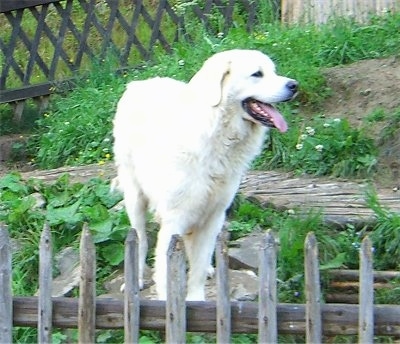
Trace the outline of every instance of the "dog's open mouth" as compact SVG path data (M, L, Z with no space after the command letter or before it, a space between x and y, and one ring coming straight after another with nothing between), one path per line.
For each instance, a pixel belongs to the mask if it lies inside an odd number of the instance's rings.
M253 98L248 98L241 103L245 111L255 120L265 126L269 127L273 127L277 128L281 132L286 132L288 128L287 124L285 120L281 114L270 104L264 103Z

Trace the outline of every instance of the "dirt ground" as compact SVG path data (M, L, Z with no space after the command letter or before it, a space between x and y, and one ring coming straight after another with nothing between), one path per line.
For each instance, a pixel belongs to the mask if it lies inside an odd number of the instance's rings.
M332 94L323 105L324 113L327 117L347 117L352 125L357 126L365 125L365 117L378 108L384 109L389 115L395 109L400 107L400 56L383 59L377 59L361 61L345 66L331 68L324 71L328 85ZM397 130L393 137L382 141L382 130L389 125L394 127L395 123L386 120L369 124L368 130L380 146L379 171L376 182L395 187L400 185L400 124L397 125ZM8 171L11 167L0 161L0 176ZM29 169L29 165L17 164L18 168L24 170ZM8 139L3 137L0 141L0 157L5 154L2 150L1 140Z
M390 115L396 108L400 109L400 56L383 59L376 59L361 61L345 66L331 68L324 71L328 86L331 90L332 95L326 100L323 106L325 116L330 117L347 118L353 126L362 127L369 131L379 146L380 153L379 160L379 172L376 177L376 183L395 187L400 185L400 124L390 120ZM384 109L389 118L378 122L369 122L364 119L377 109ZM383 139L383 131L386 126L398 127L392 138Z

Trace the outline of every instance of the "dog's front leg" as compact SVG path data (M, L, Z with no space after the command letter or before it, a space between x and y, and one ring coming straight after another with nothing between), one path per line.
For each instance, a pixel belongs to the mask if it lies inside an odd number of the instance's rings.
M157 295L160 300L166 300L167 294L167 253L171 240L172 236L175 234L182 235L182 231L176 228L176 226L162 225L158 234L156 247L155 254L155 270L153 278L156 284Z

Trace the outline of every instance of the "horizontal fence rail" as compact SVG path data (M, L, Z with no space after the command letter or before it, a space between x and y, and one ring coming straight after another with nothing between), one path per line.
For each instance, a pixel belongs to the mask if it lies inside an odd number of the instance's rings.
M169 276L167 301L148 300L140 299L137 274L138 239L135 230L130 230L125 243L125 299L97 298L95 292L96 271L95 267L96 253L89 228L85 224L81 235L80 258L81 272L79 298L51 297L51 238L49 226L45 225L40 242L40 253L39 276L40 284L39 297L29 297L11 296L11 247L9 235L5 224L0 224L0 332L0 342L11 342L12 326L38 327L38 342L51 342L52 327L62 328L78 328L80 343L95 342L95 329L125 329L125 342L137 342L140 329L165 331L167 343L185 342L185 331L216 333L217 343L229 342L232 333L258 333L258 342L276 342L278 334L305 335L307 343L322 342L322 336L349 335L358 335L361 342L372 342L376 335L400 336L400 305L373 305L373 292L372 247L368 236L364 239L360 253L360 292L359 305L343 304L325 304L321 299L317 242L313 233L309 233L305 241L305 286L306 304L285 304L277 302L277 282L276 278L277 246L276 239L271 231L265 232L265 239L260 249L260 276L259 301L229 301L227 239L224 231L218 236L216 249L217 301L185 302L186 278L186 261L183 240L175 235L169 246L167 263Z
M358 335L358 318L359 306L348 304L322 304L321 309L321 314L323 321L323 334L327 336L344 335ZM216 329L217 310L215 301L186 301L186 311L188 319L186 328L188 332L198 332L215 333ZM284 304L278 303L276 308L278 321L278 334L299 335L305 335L306 308L305 304ZM258 306L256 302L246 301L231 301L231 333L258 333ZM96 329L124 329L124 302L119 300L96 298ZM374 317L374 334L386 336L400 336L400 305L375 305L373 309ZM140 300L140 329L150 330L165 331L166 317L166 310L165 301L151 300ZM78 328L78 299L63 297L52 298L53 306L53 326L59 328ZM13 320L14 326L31 327L37 327L38 298L34 297L13 297L13 304L14 311Z

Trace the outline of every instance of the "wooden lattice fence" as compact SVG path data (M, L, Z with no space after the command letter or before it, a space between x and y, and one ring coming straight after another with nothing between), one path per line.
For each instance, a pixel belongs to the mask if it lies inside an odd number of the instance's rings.
M0 79L0 103L16 102L49 95L56 89L68 89L73 86L68 79L94 59L101 60L108 59L111 53L117 60L120 68L136 66L151 58L155 51L170 52L172 43L180 37L187 38L186 19L203 23L204 28L225 31L235 23L235 11L241 11L241 17L247 17L244 24L249 31L257 19L256 2L249 0L209 0L197 2L134 0L2 0L0 22L2 29L0 40L2 67ZM218 29L213 23L214 18L218 18Z
M80 251L81 274L79 292L79 298L51 297L52 285L52 249L50 228L46 225L43 231L40 244L39 281L39 297L12 296L11 277L12 273L11 245L6 226L0 223L0 343L9 343L12 339L12 326L38 327L38 343L51 343L52 328L78 328L79 343L95 343L95 329L124 329L126 343L138 342L140 329L165 331L167 343L185 343L186 332L214 332L218 343L230 343L232 333L258 333L258 343L276 343L280 334L305 335L307 343L322 343L326 336L345 335L358 335L359 343L372 343L376 335L400 337L400 305L374 305L374 277L371 241L367 237L363 240L360 251L359 304L324 304L321 292L317 242L312 232L308 234L304 245L305 259L305 304L278 304L276 275L278 253L276 240L272 232L266 232L259 253L259 286L258 301L230 301L229 291L227 241L224 232L218 237L216 251L217 301L185 302L186 278L186 265L183 242L179 236L173 236L168 252L168 272L167 301L140 300L138 280L138 249L136 232L132 230L128 234L125 245L125 285L124 300L97 298L95 289L96 273L96 254L89 228L85 226L82 233Z

